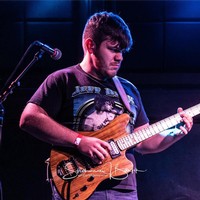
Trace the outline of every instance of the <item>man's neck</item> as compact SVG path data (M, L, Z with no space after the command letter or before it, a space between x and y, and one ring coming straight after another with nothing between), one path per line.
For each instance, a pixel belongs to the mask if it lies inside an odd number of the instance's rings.
M96 71L92 61L91 59L87 59L86 55L80 64L80 66L84 72L85 72L96 79L101 81L105 79L103 77L101 78L98 74L97 76L97 71Z

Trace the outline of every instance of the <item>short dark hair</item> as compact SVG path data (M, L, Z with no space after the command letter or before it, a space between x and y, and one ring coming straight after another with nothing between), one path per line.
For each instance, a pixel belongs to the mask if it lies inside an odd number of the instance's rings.
M113 100L109 97L108 96L99 94L99 95L96 96L94 100L95 108L97 111L102 111L102 106L104 106L106 102L109 102L113 107L115 103L114 104L114 100Z
M109 38L110 39L119 42L120 48L128 52L133 44L133 42L132 37L128 26L120 16L111 12L104 11L102 12L98 12L92 15L88 20L85 26L83 33L83 40L90 38L94 41L98 48L101 43L101 42Z

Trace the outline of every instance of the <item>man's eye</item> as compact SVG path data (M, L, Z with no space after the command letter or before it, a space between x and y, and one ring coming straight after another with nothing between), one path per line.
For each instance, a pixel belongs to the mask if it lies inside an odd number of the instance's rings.
M111 48L109 49L115 52L121 52L121 50L117 48Z
M116 52L122 52L120 51L122 50L118 49L113 50Z

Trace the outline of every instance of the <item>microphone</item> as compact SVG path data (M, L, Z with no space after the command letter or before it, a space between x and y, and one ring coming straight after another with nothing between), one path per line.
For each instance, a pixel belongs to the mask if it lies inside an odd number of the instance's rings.
M55 48L53 49L47 45L42 43L39 41L35 41L33 44L40 47L40 48L46 52L50 55L52 59L57 60L59 60L61 58L62 54L62 53L59 49Z

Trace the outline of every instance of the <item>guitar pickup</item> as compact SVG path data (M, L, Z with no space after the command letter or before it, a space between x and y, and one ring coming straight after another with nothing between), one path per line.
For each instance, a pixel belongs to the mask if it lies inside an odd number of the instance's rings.
M72 156L71 158L67 160L63 160L58 164L57 168L57 172L58 176L64 180L68 180L73 179L79 175L80 171L77 165L76 164L76 163Z
M117 145L113 139L109 139L111 140L108 140L108 142L110 145L111 149L110 154L113 159L120 156L121 154L119 149Z

